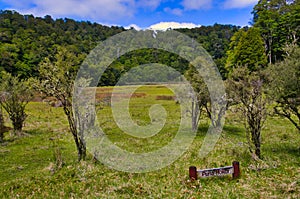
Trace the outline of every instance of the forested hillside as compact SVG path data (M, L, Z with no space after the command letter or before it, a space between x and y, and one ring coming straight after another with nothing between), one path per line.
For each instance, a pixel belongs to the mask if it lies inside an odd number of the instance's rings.
M123 27L108 27L96 23L86 22L79 22L66 18L53 20L50 15L42 18L31 15L22 15L14 11L1 11L0 16L0 70L4 70L13 74L14 75L20 75L24 78L35 76L37 76L38 64L46 57L53 57L57 52L57 46L63 46L68 48L72 52L76 54L86 54L95 47L98 41L104 40L109 37L125 30Z
M14 11L1 11L0 16L0 69L15 75L19 75L23 78L38 76L38 64L46 57L53 57L57 52L58 46L64 46L77 55L81 54L82 59L96 46L98 41L102 41L115 34L126 30L122 27L110 27L86 21L79 22L68 18L54 20L51 16L39 17L35 17L32 15L22 15ZM153 50L141 50L127 54L117 60L108 69L99 83L101 85L114 85L121 74L134 66L149 63L160 63L171 66L182 73L187 70L188 66L186 61L171 53ZM216 24L212 26L204 26L192 29L179 29L177 30L193 38L203 45L203 46L211 55L215 61L223 75L226 73L224 68L226 60L226 52L228 49L231 37L240 27L232 25L224 25Z
M110 27L87 21L77 21L68 18L62 19L54 19L49 15L42 17L36 17L32 15L22 15L14 11L5 10L0 12L0 71L5 71L25 78L38 76L38 64L46 57L53 57L57 52L57 48L60 46L66 47L69 51L77 55L82 59L97 45L97 42L102 41L111 36L126 30L125 28L114 26ZM274 1L260 0L253 10L253 15L252 26L257 28L257 31L260 35L264 44L264 51L270 64L282 60L286 52L283 48L292 43L299 44L299 35L300 27L299 23L300 13L299 1L272 0ZM190 29L176 29L199 42L210 54L218 67L220 72L224 79L227 77L231 67L239 62L234 58L241 50L233 50L239 42L239 37L244 33L236 33L242 28L234 25L224 25L217 24L210 26L206 26ZM182 73L187 70L188 66L186 61L178 57L178 56L152 49L148 50L140 50L124 55L114 62L107 70L100 81L98 85L114 85L122 74L134 66L149 63L161 63L172 67ZM247 33L249 26L242 29ZM245 46L244 51L252 50ZM257 38L248 38L247 40L257 40ZM244 43L239 45L248 45Z

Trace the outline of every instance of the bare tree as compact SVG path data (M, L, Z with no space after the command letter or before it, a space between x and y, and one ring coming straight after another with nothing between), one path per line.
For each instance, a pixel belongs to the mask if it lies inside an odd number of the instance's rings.
M190 109L191 114L192 124L192 128L193 130L197 130L200 119L202 114L203 114L204 110L209 111L209 105L210 101L209 92L207 87L203 79L194 66L190 64L189 66L189 70L185 73L185 76L190 83L193 89L193 92L191 91L190 90L189 95L192 101L191 106L191 111ZM210 114L207 111L208 115Z
M261 158L261 132L262 128L267 116L267 109L266 107L267 103L267 99L264 93L264 79L262 75L255 72L250 73L247 67L237 67L233 72L227 82L227 87L230 98L236 103L236 106L240 106L239 110L240 110L243 116L246 133L248 140L249 145L249 149L251 153L256 153L257 157Z
M191 111L192 119L192 128L193 130L197 130L200 119L200 118L204 112L205 115L206 112L207 117L210 119L211 123L214 127L220 127L221 125L222 119L224 118L225 112L227 109L227 100L226 96L223 96L223 98L217 99L218 101L214 101L215 106L212 106L212 100L210 96L210 93L207 86L202 77L193 65L189 65L189 69L185 74L186 77L190 82L192 86L194 92L191 92L190 97L191 95L192 101Z

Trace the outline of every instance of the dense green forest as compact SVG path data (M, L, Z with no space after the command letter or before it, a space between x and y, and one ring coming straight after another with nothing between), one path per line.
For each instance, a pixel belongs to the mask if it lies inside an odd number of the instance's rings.
M67 18L54 20L48 15L42 18L31 15L22 15L14 11L5 10L0 12L0 56L1 58L0 69L15 75L19 75L23 78L33 77L38 76L38 64L46 57L53 57L57 52L58 46L64 46L77 55L81 53L82 60L97 44L97 42L102 41L111 36L126 30L122 27L109 27L94 23L84 21L80 22ZM182 73L188 69L187 61L181 59L176 55L152 49L140 50L124 55L114 62L107 70L99 84L102 85L114 85L121 74L134 66L149 63L161 63L172 67ZM181 32L198 41L211 54L222 74L225 75L226 52L229 47L230 39L233 35L240 27L232 25L224 25L216 24L212 26L204 26L192 29L177 29Z
M62 19L54 19L49 15L42 17L36 17L32 15L22 15L15 11L6 10L0 12L0 71L5 71L15 75L19 75L23 78L34 77L38 76L38 67L40 62L46 57L54 57L59 46L65 47L83 60L88 53L97 45L97 42L102 41L111 36L126 30L124 27L109 27L87 21L77 21L68 18ZM226 79L232 67L236 64L248 64L247 61L237 61L247 59L249 52L264 53L268 57L257 64L265 67L269 63L274 63L282 60L286 53L284 49L288 44L295 43L299 44L299 33L300 29L299 25L300 11L299 1L271 0L260 0L253 10L253 15L252 26L258 29L255 33L246 37L243 42L238 45L243 35L245 35L249 27L242 28L234 25L225 25L217 24L210 26L203 26L191 29L176 29L176 30L189 36L201 44L213 58L223 78ZM187 62L176 55L153 49L146 49L133 52L124 55L114 62L106 71L98 85L114 85L123 73L133 67L138 65L150 63L161 63L172 67L183 74L188 68ZM260 40L264 48L259 50L255 49L249 45L251 40ZM252 62L257 62L252 56ZM245 54L237 55L240 51Z
M67 48L72 52L76 54L81 54L85 55L97 45L97 41L105 40L107 38L113 35L124 31L125 29L121 27L109 27L100 25L100 24L88 22L77 22L69 18L53 20L50 15L43 18L30 15L22 15L14 11L9 11L7 10L0 13L0 43L0 58L1 56L0 70L4 70L13 74L14 75L19 75L23 78L37 76L39 63L46 57L53 57L57 52L58 46L63 46Z

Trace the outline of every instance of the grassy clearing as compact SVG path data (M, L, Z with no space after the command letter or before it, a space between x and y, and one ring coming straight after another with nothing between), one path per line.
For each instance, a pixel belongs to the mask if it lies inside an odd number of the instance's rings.
M4 135L6 141L0 148L0 198L122 198L300 198L300 135L290 123L284 119L273 117L268 119L262 134L262 150L263 160L259 161L253 160L248 152L243 126L239 121L239 116L228 112L226 123L223 133L214 150L204 159L198 159L198 153L208 128L208 121L202 121L195 139L187 152L171 165L158 171L138 174L115 171L98 162L94 162L90 154L86 161L78 163L74 143L68 129L67 121L61 108L54 108L44 103L38 102L31 102L28 107L28 119L25 127L26 135L21 138L10 138L8 134ZM150 123L150 118L148 114L148 108L155 103L161 104L169 113L164 127L161 132L150 138L143 139L130 136L122 132L112 118L111 110L107 105L98 110L98 119L101 126L112 141L119 146L129 151L138 152L153 151L167 144L176 134L180 118L178 106L173 100L156 100L156 96L172 96L172 91L160 86L143 86L135 92L144 94L132 98L130 102L131 114L134 121L142 126ZM219 178L213 178L201 179L191 183L188 177L188 166L194 165L198 168L209 168L230 165L233 160L240 161L242 172L241 178L233 181L230 176ZM98 93L110 92L112 88L102 89Z

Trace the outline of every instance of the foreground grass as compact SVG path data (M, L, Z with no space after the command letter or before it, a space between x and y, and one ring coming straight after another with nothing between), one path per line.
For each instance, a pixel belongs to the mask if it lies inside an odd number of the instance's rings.
M222 135L213 151L205 159L199 159L198 153L208 128L208 121L203 121L200 126L197 135L188 151L172 164L167 167L157 171L146 173L131 173L121 172L111 169L100 163L94 161L91 155L83 162L76 162L76 152L72 137L68 130L68 124L61 108L54 108L42 103L35 102L28 105L28 117L25 128L26 136L19 138L12 138L7 134L5 138L6 142L0 147L0 198L137 198L300 198L300 134L286 120L276 117L269 118L262 133L262 150L263 160L254 160L248 152L244 130L242 124L238 121L238 116L228 112L225 128ZM98 119L101 126L112 141L119 146L129 151L138 152L153 151L167 144L175 135L179 117L178 112L178 104L171 100L158 100L157 95L167 96L172 94L168 89L154 86L145 86L135 92L144 93L137 96L130 101L131 115L134 121L142 126L150 123L150 118L147 109L154 103L160 103L166 110L171 112L168 116L166 124L162 131L153 137L144 139L134 138L124 133L119 129L111 116L111 111L109 107L105 106L98 110ZM241 178L233 181L230 176L219 178L207 178L191 182L188 177L188 167L194 164L198 168L209 168L230 165L233 160L240 161L242 172Z

